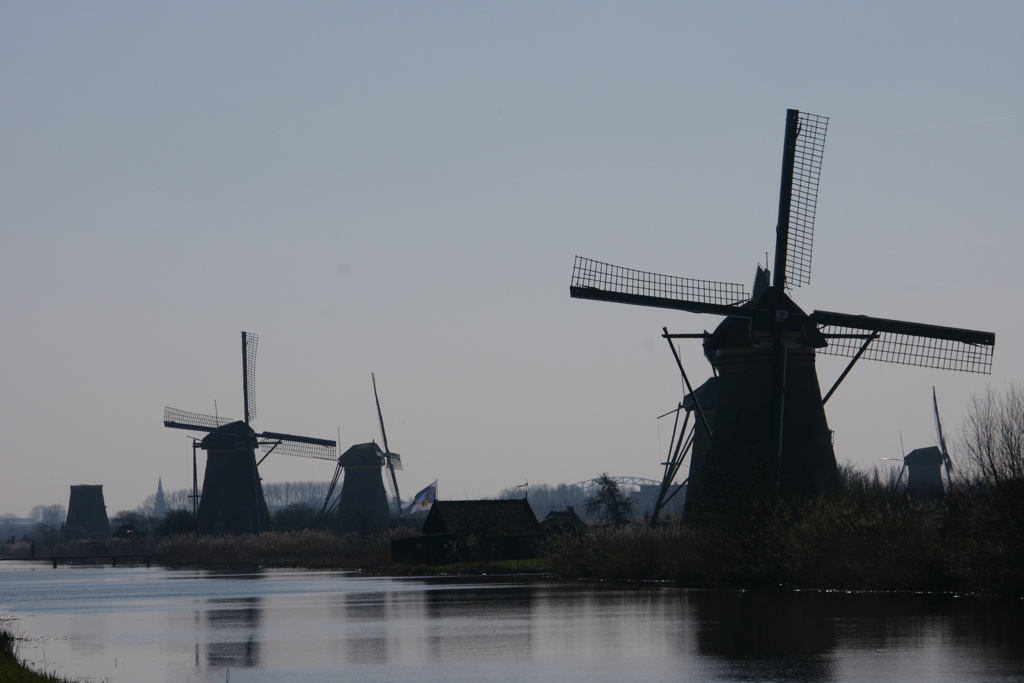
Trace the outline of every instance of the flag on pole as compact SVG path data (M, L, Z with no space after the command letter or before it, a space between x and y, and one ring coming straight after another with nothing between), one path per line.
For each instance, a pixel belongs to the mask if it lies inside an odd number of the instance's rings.
M437 480L416 494L412 501L402 508L402 515L408 515L417 512L424 512L429 511L436 498Z

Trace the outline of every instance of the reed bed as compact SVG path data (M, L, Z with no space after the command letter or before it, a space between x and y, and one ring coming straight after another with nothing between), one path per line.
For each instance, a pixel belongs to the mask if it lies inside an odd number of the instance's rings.
M941 500L917 500L869 477L846 473L843 491L834 497L751 509L746 518L692 528L675 525L652 529L640 525L632 527L602 527L584 536L561 535L549 540L544 549L544 568L555 577L600 580L672 580L692 585L857 590L922 591L966 591L1024 595L1024 484L1014 483L961 489Z
M214 536L178 535L162 539L156 547L165 564L173 566L258 566L356 569L377 567L390 562L390 534L363 536L354 534L338 535L316 529L284 532L268 532L258 535Z

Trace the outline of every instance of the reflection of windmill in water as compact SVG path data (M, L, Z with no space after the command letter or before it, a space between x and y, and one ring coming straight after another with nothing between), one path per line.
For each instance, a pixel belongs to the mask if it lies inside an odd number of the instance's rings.
M258 448L264 452L262 460L274 453L334 461L336 457L336 441L271 432L256 433L249 424L256 416L254 397L255 359L258 336L242 331L243 394L244 420L238 421L164 407L164 426L208 433L198 444L208 453L202 491L198 508L198 522L200 533L259 533L271 528L270 516L263 494L255 453Z
M815 207L827 118L788 109L787 115L773 275L759 267L751 295L740 285L654 274L576 257L570 293L575 297L725 316L714 332L682 335L663 333L675 353L688 394L694 393L673 345L674 339L700 337L713 369L718 391L713 422L708 420L696 401L697 417L711 438L702 466L691 469L685 510L690 519L735 509L738 503L824 494L834 489L839 479L824 404L859 358L924 367L982 373L990 372L994 338L992 333L823 311L803 312L787 294L787 287L809 283ZM849 364L823 399L815 366L816 352L852 358Z
M371 374L379 423L383 445L383 452L375 442L354 445L338 457L336 470L325 499L322 514L333 519L340 530L366 532L387 528L391 519L399 517L401 505L395 471L402 469L401 455L390 452L376 386L375 375ZM344 476L340 494L333 496L343 472Z

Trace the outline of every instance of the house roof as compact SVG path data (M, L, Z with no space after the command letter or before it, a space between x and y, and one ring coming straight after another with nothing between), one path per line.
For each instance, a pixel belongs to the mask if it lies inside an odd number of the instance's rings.
M552 530L570 528L578 532L585 532L589 528L586 522L577 515L574 510L570 508L564 511L556 511L552 510L545 519L540 522L541 527L546 530Z
M524 498L513 500L483 500L435 501L424 523L422 531L424 535L444 533L467 534L472 533L518 535L541 532L540 526L528 502Z

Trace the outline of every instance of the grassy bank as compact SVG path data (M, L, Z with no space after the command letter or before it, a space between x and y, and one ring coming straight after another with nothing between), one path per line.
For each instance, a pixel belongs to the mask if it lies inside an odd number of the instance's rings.
M10 628L8 624L0 622L0 681L7 683L70 683L69 679L34 671L23 665L18 657L18 638Z
M673 580L695 585L863 590L966 591L1024 595L1024 489L1019 482L960 490L940 501L916 501L868 478L848 476L843 491L834 498L753 510L745 519L696 529L676 526L654 530L606 527L586 536L562 536L547 542L544 568L553 575L564 578L608 580Z
M165 564L170 566L275 567L288 567L346 569L361 569L383 566L390 562L390 534L363 536L354 534L338 535L323 531L305 530L289 532L268 532L260 535L226 536L212 536L180 535L161 539L155 547Z

